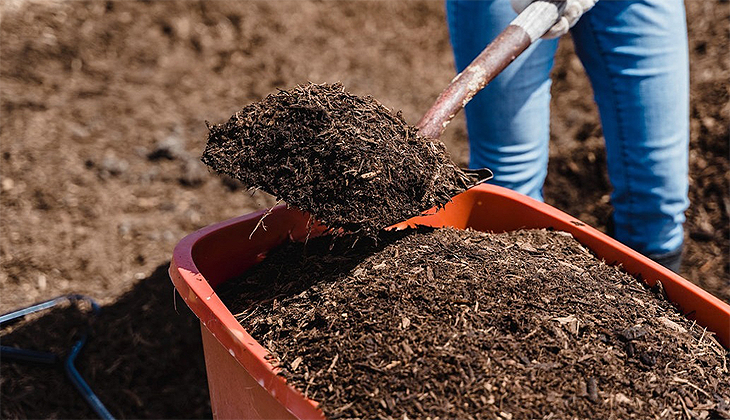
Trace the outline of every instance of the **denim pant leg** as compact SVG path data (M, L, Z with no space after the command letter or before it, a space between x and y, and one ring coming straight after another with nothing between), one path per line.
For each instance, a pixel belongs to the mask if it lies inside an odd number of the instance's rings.
M557 40L539 40L512 63L465 107L470 148L470 168L489 167L494 173L494 183L542 200L542 187L547 171L549 132L550 71L557 46ZM457 70L462 71L516 16L508 0L471 1L447 0L446 5L449 29Z
M591 80L600 113L607 151L608 169L613 188L611 199L614 209L615 235L617 239L640 252L657 259L682 250L684 213L688 206L689 87L688 44L683 0L629 0L623 1L601 1L579 21L572 31L577 52Z

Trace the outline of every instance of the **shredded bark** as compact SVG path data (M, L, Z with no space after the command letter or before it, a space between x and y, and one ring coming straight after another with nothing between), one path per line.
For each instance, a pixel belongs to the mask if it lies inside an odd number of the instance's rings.
M478 176L465 173L450 159L442 142L420 137L416 128L408 125L399 113L395 114L371 97L358 97L347 92L341 84L309 84L286 91L282 90L244 108L231 117L227 123L209 126L208 142L202 157L203 162L218 172L236 178L251 188L260 189L292 205L313 215L331 229L341 229L375 237L378 231L395 223L405 220L433 207L444 206L453 196L478 182Z
M280 366L287 381L318 402L328 418L369 418L392 419L417 418L724 418L730 414L730 386L728 382L727 353L707 331L681 315L667 301L624 272L597 259L567 233L539 230L494 234L450 229L416 232L390 232L375 242L327 237L283 245L247 273L224 284L218 293L245 328L272 353L272 362Z

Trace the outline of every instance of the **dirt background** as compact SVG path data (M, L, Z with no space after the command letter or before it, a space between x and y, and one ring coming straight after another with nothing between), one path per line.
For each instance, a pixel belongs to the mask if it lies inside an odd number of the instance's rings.
M211 223L272 205L275 201L261 193L252 196L234 182L209 173L198 160L205 143L206 121L222 123L241 107L277 89L309 81L318 83L341 81L353 93L374 96L387 106L402 110L407 121L415 123L454 74L442 1L386 2L299 1L195 2L74 2L11 0L0 5L0 279L2 312L65 293L84 293L101 301L105 310L77 364L114 415L122 417L208 417L210 413L196 321L181 304L174 311L173 291L165 272L174 244L187 233ZM690 196L684 276L724 300L730 302L730 168L728 152L730 117L730 3L717 0L688 0L691 64L691 115ZM546 201L602 230L607 219L609 190L600 126L587 79L567 37L561 42L554 72L551 159L546 190ZM68 388L61 370L2 362L1 417L94 417L79 397ZM2 336L3 344L42 348L70 339L77 318L60 311L15 327ZM460 117L447 130L443 139L457 162L467 164L466 126Z

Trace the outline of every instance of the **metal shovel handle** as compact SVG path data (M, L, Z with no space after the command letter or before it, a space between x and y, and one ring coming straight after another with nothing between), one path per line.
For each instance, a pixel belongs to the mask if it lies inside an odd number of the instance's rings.
M456 76L418 123L419 133L426 137L438 139L445 128L459 111L482 89L534 42L547 32L559 19L565 6L565 0L536 0L527 7L486 48L460 73Z

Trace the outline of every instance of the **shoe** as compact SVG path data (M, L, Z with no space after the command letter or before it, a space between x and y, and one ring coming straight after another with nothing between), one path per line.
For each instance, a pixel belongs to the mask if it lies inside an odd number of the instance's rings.
M683 245L680 245L676 250L661 254L652 254L647 256L651 259L676 273L679 273L681 268L683 256Z

